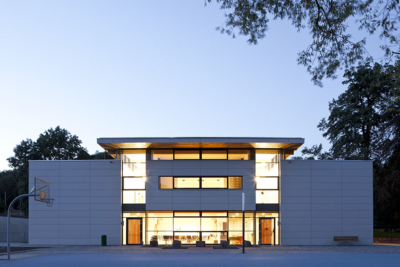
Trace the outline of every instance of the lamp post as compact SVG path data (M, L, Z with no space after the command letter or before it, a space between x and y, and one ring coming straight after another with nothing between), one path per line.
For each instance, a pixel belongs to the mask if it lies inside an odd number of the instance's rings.
M245 251L245 194L246 193L242 192L242 252L244 255Z

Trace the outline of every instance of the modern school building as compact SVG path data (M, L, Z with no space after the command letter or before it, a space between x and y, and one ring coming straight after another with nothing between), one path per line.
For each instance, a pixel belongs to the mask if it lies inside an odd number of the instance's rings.
M36 177L50 182L50 194L55 200L52 209L30 198L29 205L29 244L71 245L99 245L101 235L107 235L108 245L129 245L148 244L152 240L157 240L159 245L170 244L176 239L189 246L200 240L209 245L219 244L226 239L232 244L242 244L243 240L259 245L334 245L333 236L357 236L362 245L373 245L373 202L372 161L334 161L294 160L288 159L304 142L304 138L266 138L214 137L150 138L98 138L97 143L115 158L110 160L29 161L29 179L31 188ZM242 223L242 192L245 192L245 224ZM244 237L242 233L243 226L245 231Z

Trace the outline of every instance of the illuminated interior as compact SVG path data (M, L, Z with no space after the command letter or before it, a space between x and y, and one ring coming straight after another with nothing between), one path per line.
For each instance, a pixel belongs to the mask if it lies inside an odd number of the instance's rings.
M277 150L256 150L256 204L279 204L279 160L280 156ZM266 227L270 229L272 227ZM270 224L270 222L267 223Z
M205 241L207 245L219 244L225 240L229 240L230 244L240 245L245 239L253 244L279 245L279 212L270 212L250 211L245 213L244 238L242 231L243 226L242 217L242 212L228 211L187 211L183 212L163 211L155 211L139 212L131 211L123 213L123 245L132 242L137 242L139 235L141 244L149 244L151 240L157 240L160 245L171 245L174 240L180 240L182 244L193 245L200 240ZM151 160L195 159L200 160L248 160L255 157L255 172L256 192L255 196L257 204L279 204L279 169L280 155L278 150L267 150L257 149L250 154L250 149L225 149L220 150L192 149L152 149L151 154ZM146 204L146 149L139 150L124 150L121 155L122 163L122 179L123 189L122 200L123 204ZM159 189L242 189L243 183L241 176L213 177L182 177L164 176L159 178ZM129 227L136 230L139 224L141 228L141 234L129 232Z
M218 177L211 177L207 176L203 177L179 177L163 176L159 176L159 189L220 189L242 189L242 176Z
M250 156L250 149L220 149L216 150L208 149L199 150L171 149L151 149L151 160L212 160L249 160ZM135 158L133 161L137 162Z
M279 194L278 190L257 190L256 193L256 203L259 204L278 204L279 202Z
M124 219L123 235L126 236L127 227L126 222L126 218L142 218L143 222L142 237L143 244L148 244L152 240L157 240L160 245L171 245L174 240L180 240L182 244L191 245L195 245L195 242L200 240L204 241L209 245L219 244L225 240L229 240L230 244L240 245L243 241L242 226L243 228L242 217L242 212L228 211L181 212L163 211L147 211L146 213L142 212L124 212L123 221ZM253 244L258 244L260 235L268 236L269 241L273 240L270 245L275 245L279 244L279 235L277 219L279 213L253 212L245 212L245 240L249 241ZM273 232L265 232L259 233L259 222L273 226ZM269 222L261 220L260 218L271 219ZM124 237L123 244L127 244L127 239Z
M123 204L145 204L146 202L146 150L124 150L121 156L122 162L122 173L123 177L122 180L123 184L122 201Z

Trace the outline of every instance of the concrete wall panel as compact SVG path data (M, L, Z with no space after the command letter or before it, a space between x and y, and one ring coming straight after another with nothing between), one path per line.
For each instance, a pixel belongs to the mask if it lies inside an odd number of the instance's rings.
M372 207L372 161L315 161L283 160L281 166L281 245L334 245L333 236L359 236L362 245L372 245L372 226L373 220ZM305 233L300 235L295 231L296 227L300 230L302 223L311 222L303 226L310 226L312 230L304 229Z
M29 199L30 213L29 227L33 230L29 231L29 243L37 245L88 245L95 244L100 245L100 237L104 234L108 235L108 245L119 245L121 241L121 177L120 171L122 163L118 160L72 161L30 161L29 185L33 186L34 176L50 182L50 196L56 200L51 208L42 203ZM99 223L103 224L101 231L93 232Z

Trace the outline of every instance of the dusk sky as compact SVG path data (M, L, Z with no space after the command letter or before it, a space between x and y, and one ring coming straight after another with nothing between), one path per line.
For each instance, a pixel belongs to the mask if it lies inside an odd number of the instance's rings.
M296 64L297 54L312 41L307 29L299 32L287 21L272 21L267 36L256 45L248 45L246 37L232 38L214 30L224 22L224 13L215 2L204 7L204 0L159 1L3 1L0 7L0 87L1 93L0 170L9 168L6 159L13 155L13 148L26 138L37 139L39 134L52 127L60 126L79 136L91 154L102 148L95 143L97 137L154 137L215 136L250 137L303 137L306 141L305 146L322 143L325 149L329 149L329 144L316 127L320 120L329 115L328 102L347 89L341 83L343 79L325 80L323 89L314 85L305 67Z

